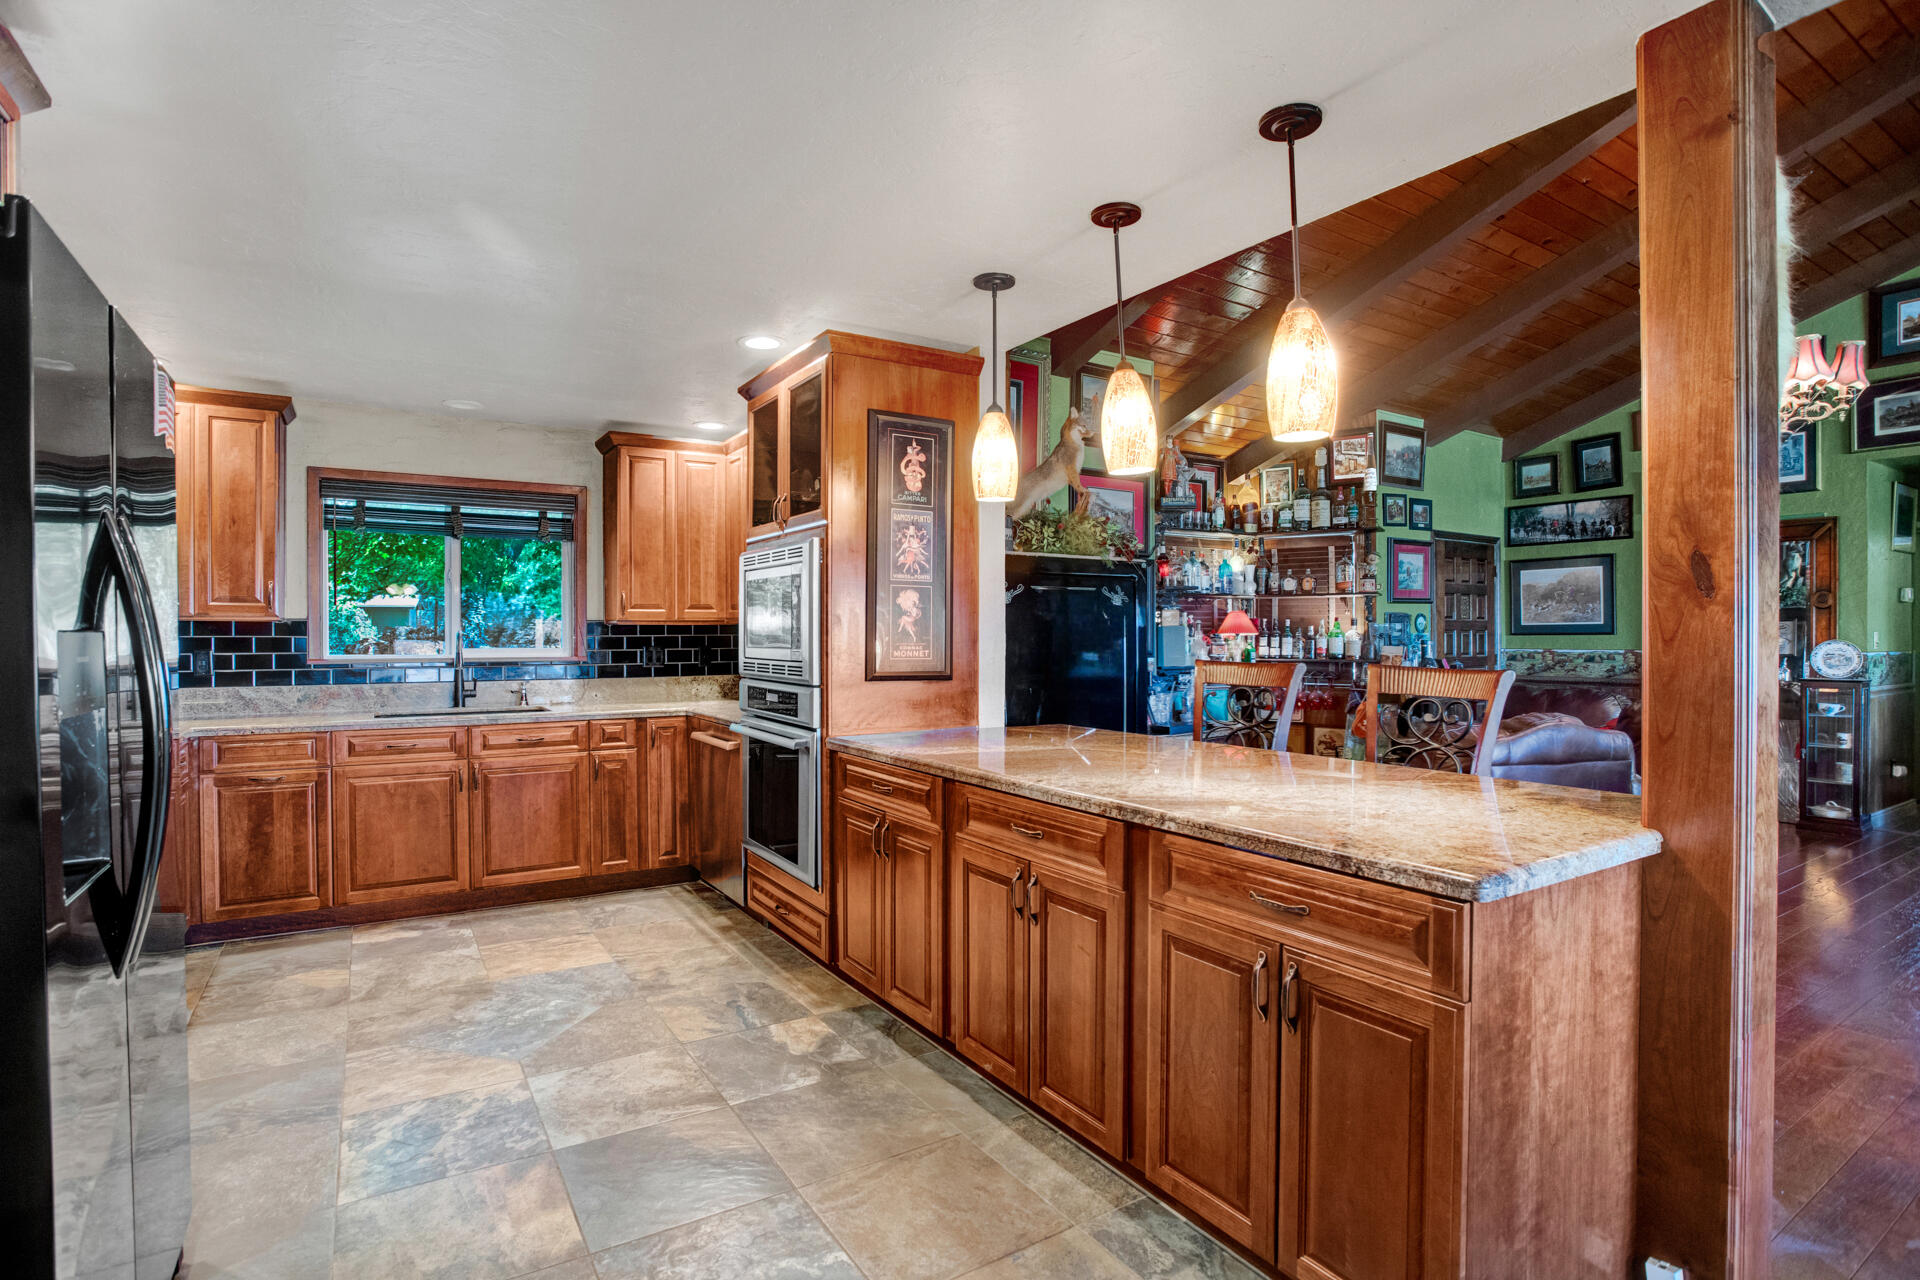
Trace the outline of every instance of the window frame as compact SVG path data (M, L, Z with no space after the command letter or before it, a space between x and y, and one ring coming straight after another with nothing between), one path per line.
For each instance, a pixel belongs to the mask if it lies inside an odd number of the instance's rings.
M588 491L584 486L326 467L307 468L307 630L309 666L362 666L385 665L448 666L452 658L414 655L334 655L327 652L327 544L320 490L322 479L339 479L400 485L443 486L558 497L569 496L575 501L574 536L563 552L563 608L571 641L569 652L555 652L527 649L466 649L465 656L470 663L489 665L529 665L572 664L586 661L586 595ZM447 597L450 604L458 600L459 539L450 539L447 557ZM459 612L449 607L449 626L459 626Z

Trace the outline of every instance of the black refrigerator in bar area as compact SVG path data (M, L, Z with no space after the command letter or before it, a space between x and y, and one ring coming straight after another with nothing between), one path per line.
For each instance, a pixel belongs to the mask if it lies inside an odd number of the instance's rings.
M169 663L177 653L175 478L170 440L171 396L153 357L27 200L10 195L0 207L0 743L0 1130L7 1274L68 1280L165 1280L177 1271L191 1206L183 915L154 912L169 789Z
M1005 652L1005 723L1010 726L1060 724L1141 734L1149 732L1148 697L1153 598L1149 577L1151 564L1102 561L1094 558L1009 554L1006 559Z

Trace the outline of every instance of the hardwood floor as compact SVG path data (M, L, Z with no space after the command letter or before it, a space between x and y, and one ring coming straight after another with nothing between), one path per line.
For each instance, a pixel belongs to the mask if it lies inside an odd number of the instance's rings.
M1823 1276L1883 1280L1920 1275L1920 817L1896 829L1879 829L1855 838L1819 837L1782 824L1780 836L1778 1023L1773 1261L1776 1280Z

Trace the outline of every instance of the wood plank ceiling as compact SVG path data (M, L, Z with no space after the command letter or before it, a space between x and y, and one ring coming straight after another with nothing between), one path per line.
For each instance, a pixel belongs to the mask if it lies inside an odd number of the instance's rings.
M1304 291L1328 319L1340 358L1342 415L1354 427L1382 407L1421 417L1434 441L1468 428L1499 434L1507 457L1518 456L1638 398L1637 149L1629 99L1593 108L1322 218L1301 229ZM1920 0L1844 0L1774 35L1781 148L1796 195L1796 229L1804 250L1793 271L1796 316L1808 316L1920 263ZM1152 356L1161 384L1163 423L1191 453L1231 458L1236 475L1271 455L1260 375L1273 323L1291 295L1289 241L1284 233L1128 299L1128 350ZM1110 308L1050 333L1057 356L1086 355L1111 341ZM1302 145L1303 171L1311 173L1311 141Z

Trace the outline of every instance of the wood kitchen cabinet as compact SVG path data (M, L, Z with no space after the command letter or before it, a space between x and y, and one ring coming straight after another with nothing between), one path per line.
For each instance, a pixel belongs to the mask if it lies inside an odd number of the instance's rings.
M468 806L466 762L455 760L336 768L333 778L333 867L334 903L342 905L461 892L468 887Z
M742 752L740 736L714 721L689 720L687 751L690 797L685 825L689 856L702 867L724 858L739 859L742 847Z
M642 861L643 770L640 751L633 748L596 749L589 756L590 792L590 874L600 875L637 869Z
M937 1035L945 1033L944 837L939 827L846 799L836 809L834 829L837 949L843 971L887 1001L904 1016Z
M750 534L755 535L777 531L798 524L816 523L824 517L823 457L825 444L827 361L823 358L784 378L778 386L749 401L750 467Z
M835 804L833 834L836 952L840 970L872 992L885 986L886 872L883 848L885 814L844 797Z
M176 385L177 524L179 609L181 618L262 620L281 618L284 581L284 487L286 427L295 415L289 398Z
M738 556L744 537L744 466L745 440L729 444L673 440L611 431L596 442L603 455L602 523L605 615L608 621L636 623L682 622L720 624L736 621Z
M956 839L952 848L950 906L951 1040L972 1065L1022 1095L1027 1090L1029 1011L1028 980L1028 928L1022 903L1028 866L1025 861L965 839Z
M269 768L254 772L208 772L201 777L197 799L203 921L214 922L250 916L309 911L331 905L330 772L323 769Z
M579 877L589 873L589 762L585 751L560 754L511 755L473 760L470 875L475 888Z
M685 717L662 717L644 720L645 748L644 758L646 799L642 846L645 867L656 869L690 864L683 838L686 825L685 807L688 791L688 729Z

